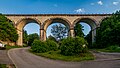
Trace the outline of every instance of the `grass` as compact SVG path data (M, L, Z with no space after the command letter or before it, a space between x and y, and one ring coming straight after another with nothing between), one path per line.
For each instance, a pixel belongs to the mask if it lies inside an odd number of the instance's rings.
M81 61L90 60L94 60L94 55L93 57L92 53L88 52L89 53L84 53L83 55L83 53L79 55L81 56L65 56L60 54L60 50L58 51L51 51L44 53L37 53L31 52L33 53L39 56L40 56L52 59L56 60L69 61Z
M105 52L119 52L120 54L120 47L118 46L109 46L109 47L102 49L95 49L96 51Z
M8 68L9 65L9 68L16 68L14 64L0 64L0 68Z
M23 46L12 46L6 45L6 50L8 50L14 48L21 48Z
M104 52L112 52L110 53L115 52L119 52L120 54L120 50L113 50L101 49L96 49L97 51Z
M0 68L7 68L6 65L7 64L0 64Z

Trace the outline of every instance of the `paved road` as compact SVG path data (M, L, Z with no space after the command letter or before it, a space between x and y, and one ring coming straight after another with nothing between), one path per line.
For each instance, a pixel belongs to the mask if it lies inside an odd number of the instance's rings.
M9 58L7 54L7 50L0 50L0 64L13 64L11 60Z
M8 53L11 58L13 62L16 66L18 68L120 68L120 60L110 60L104 61L102 60L103 61L98 60L100 61L90 61L76 62L68 62L53 60L48 59L38 56L35 55L28 52L27 49L29 48L20 48L16 49L13 49L8 51Z
M96 58L96 60L113 60L120 59L120 53L109 53L103 52L91 51L94 55Z

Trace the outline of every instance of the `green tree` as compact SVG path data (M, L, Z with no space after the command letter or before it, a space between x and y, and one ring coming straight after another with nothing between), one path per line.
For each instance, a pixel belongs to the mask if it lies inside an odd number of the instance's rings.
M36 33L28 35L28 45L31 46L34 40L39 40L40 39L38 34Z
M53 36L56 40L60 40L68 36L68 29L64 26L61 24L57 24L59 25L53 25L51 31L51 32Z
M57 42L55 38L51 35L49 36L48 36L47 40L51 40Z
M92 31L90 31L88 35L85 36L85 40L87 40L88 44L89 49L90 48L94 47L92 45Z
M9 45L9 42L16 42L18 39L18 35L16 29L13 25L11 21L4 16L5 15L0 14L0 39L1 41L5 41L6 42L7 41Z
M78 23L77 23L74 28L75 34L75 36L84 37L84 35L83 30L84 30L82 25Z
M28 44L28 35L26 30L23 30L23 42L24 44Z
M96 42L98 48L103 48L113 45L119 45L120 47L119 39L120 41L120 11L117 11L115 14L114 12L112 16L105 19L101 22L100 28L97 29L97 33Z
M71 37L65 38L67 39L62 40L61 47L60 45L61 54L68 56L76 55L80 55L80 53L86 53L88 51L87 48L87 43L83 37L80 37L76 36L75 38Z

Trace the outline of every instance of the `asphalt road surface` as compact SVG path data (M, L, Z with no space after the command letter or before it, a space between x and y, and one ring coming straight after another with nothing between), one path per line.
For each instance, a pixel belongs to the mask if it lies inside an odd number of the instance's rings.
M12 49L8 51L8 54L10 58L13 62L15 64L16 68L120 68L120 60L110 59L112 60L108 59L110 60L99 60L89 61L75 62L69 62L54 60L49 59L34 55L34 54L29 53L28 48L19 48L15 49Z
M13 64L11 60L9 58L7 54L7 50L0 50L0 64Z

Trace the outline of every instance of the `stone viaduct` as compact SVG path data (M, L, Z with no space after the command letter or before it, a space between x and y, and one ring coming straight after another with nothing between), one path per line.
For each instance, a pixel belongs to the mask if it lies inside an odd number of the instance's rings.
M18 45L22 46L23 44L23 29L25 25L29 23L34 22L38 24L39 24L40 28L40 39L42 40L46 40L46 30L49 25L53 23L57 22L61 23L65 25L69 28L69 36L75 37L74 36L74 27L76 23L84 22L90 25L92 32L92 42L96 41L95 40L96 32L96 28L100 26L101 21L105 18L111 16L111 14L5 14L6 17L12 21L17 30L19 37L17 42L17 46Z

